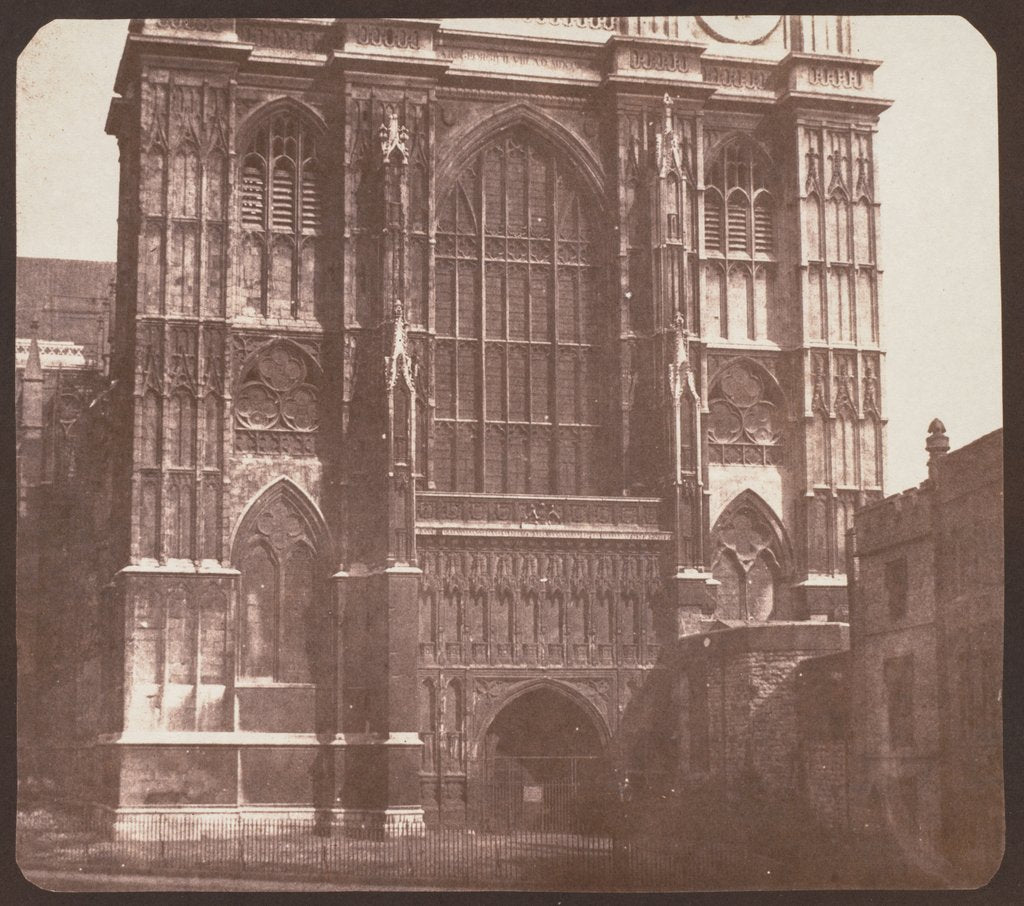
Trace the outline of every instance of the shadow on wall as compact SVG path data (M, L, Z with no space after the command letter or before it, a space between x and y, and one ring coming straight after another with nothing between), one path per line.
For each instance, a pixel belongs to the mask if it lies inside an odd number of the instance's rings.
M621 833L639 838L671 838L684 847L721 846L773 867L765 886L816 887L948 887L950 882L916 863L909 848L900 845L893 821L881 821L867 833L855 834L849 828L846 804L846 735L842 652L813 657L762 658L758 664L745 653L746 666L718 663L709 648L699 643L686 651L668 650L631 695L609 748L616 787L609 798L606 819Z

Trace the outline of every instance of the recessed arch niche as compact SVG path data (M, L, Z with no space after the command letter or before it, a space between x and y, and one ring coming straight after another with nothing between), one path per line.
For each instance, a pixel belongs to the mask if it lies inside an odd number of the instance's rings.
M241 680L260 683L309 684L317 682L324 667L329 663L332 636L329 602L324 582L330 565L328 535L320 513L304 493L284 478L263 492L248 508L236 529L231 561L240 572L238 618L237 674Z
M780 618L784 599L783 584L792 570L792 558L789 544L780 521L768 505L754 492L747 490L735 497L725 508L717 520L711 534L712 572L718 582L716 616L720 618L760 622Z

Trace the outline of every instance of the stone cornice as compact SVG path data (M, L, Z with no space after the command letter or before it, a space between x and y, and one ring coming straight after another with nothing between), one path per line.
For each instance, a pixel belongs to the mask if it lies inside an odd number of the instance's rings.
M873 75L880 62L848 56L791 51L779 61L743 56L743 49L655 35L626 34L626 27L589 32L585 41L566 33L500 35L447 27L441 19L274 19L241 20L157 19L133 20L115 88L122 92L141 51L165 58L177 55L248 69L271 66L308 75L326 66L337 71L424 79L446 86L521 85L523 90L599 91L603 88L642 94L670 92L679 99L726 108L759 108L773 105L876 116L893 102L874 96ZM117 111L112 110L109 128L117 129Z
M168 561L162 564L155 560L145 558L138 563L123 567L116 575L148 576L169 576L167 575L210 577L227 577L237 576L241 573L236 569L219 564L214 561L202 561L197 566L193 561L177 559Z

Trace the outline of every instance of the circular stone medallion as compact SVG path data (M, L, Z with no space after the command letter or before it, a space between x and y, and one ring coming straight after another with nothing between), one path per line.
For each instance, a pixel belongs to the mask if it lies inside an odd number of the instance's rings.
M719 40L733 43L754 44L762 42L774 31L781 21L782 16L751 15L741 16L697 16L698 21L707 32Z

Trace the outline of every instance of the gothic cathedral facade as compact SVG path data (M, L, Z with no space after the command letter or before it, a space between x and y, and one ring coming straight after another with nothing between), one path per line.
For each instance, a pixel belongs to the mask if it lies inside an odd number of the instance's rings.
M617 771L670 774L672 753L655 731L670 701L648 691L665 647L710 621L846 621L845 540L855 508L881 496L884 458L874 133L887 102L873 93L874 62L854 55L847 17L760 16L486 20L133 19L107 124L121 151L118 275L110 405L121 428L113 448L112 582L103 601L109 647L96 740L98 798L121 811L323 810L387 824L466 818L495 763L509 755L606 757ZM544 710L585 727L574 741L536 730Z

